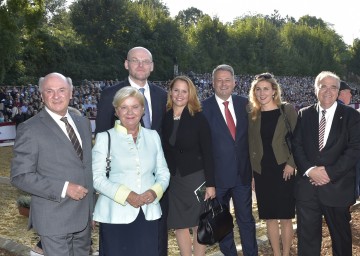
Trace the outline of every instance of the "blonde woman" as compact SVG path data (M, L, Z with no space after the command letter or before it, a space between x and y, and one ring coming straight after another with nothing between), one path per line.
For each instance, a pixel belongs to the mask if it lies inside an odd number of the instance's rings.
M292 130L296 127L297 114L294 108L289 104L281 103L281 90L279 85L273 75L269 73L264 73L256 76L252 83L249 95L249 145L250 159L253 172L253 187L256 193L259 218L266 220L267 232L275 256L285 255L289 255L293 237L293 233L292 220L295 216L295 200L293 194L295 165L293 157L285 141L285 136L288 132L286 124L287 118ZM280 240L279 221L280 220L281 237L282 251L280 247Z

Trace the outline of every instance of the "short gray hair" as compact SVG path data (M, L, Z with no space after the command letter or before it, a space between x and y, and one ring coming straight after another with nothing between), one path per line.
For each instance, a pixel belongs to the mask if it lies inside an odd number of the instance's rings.
M113 100L112 104L114 108L116 108L121 105L121 103L130 97L134 97L139 100L140 103L143 108L144 106L144 102L145 102L143 94L137 89L131 86L126 86L117 91L113 99Z
M323 71L319 73L316 78L314 84L315 91L317 91L319 88L321 82L324 78L329 77L333 78L337 81L337 85L336 83L338 90L340 87L340 80L339 76L338 76L334 73L330 71Z
M222 65L219 65L213 70L212 75L212 79L214 79L215 75L216 72L219 71L226 71L230 72L233 78L234 78L235 74L234 75L234 70L230 65L224 64L220 64Z

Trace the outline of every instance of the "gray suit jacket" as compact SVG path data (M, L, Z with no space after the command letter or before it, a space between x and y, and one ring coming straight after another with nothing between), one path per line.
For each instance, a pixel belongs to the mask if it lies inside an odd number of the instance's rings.
M38 114L20 125L17 130L17 134L14 149L14 157L12 161L11 172L11 183L18 188L32 195L29 222L29 228L33 228L41 235L49 236L50 235L67 234L77 232L83 230L89 222L91 218L93 209L94 199L92 180L91 160L92 136L91 129L89 120L83 117L70 114L74 122L81 137L83 150L83 162L78 157L70 141L58 125L44 109ZM68 197L61 198L61 194L66 181L78 184L83 186L89 190L87 196L82 200L76 201Z

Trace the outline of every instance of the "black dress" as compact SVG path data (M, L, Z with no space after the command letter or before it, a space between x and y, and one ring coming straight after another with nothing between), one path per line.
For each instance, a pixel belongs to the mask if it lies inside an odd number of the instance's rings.
M286 162L278 165L272 147L272 142L275 129L280 116L280 112L279 108L274 110L261 112L261 127L260 131L263 145L263 157L261 161L261 174L254 172L255 185L255 189L257 200L258 211L260 219L291 219L295 217L295 200L293 195L294 181L294 176L291 176L291 179L286 181L283 178L283 172Z

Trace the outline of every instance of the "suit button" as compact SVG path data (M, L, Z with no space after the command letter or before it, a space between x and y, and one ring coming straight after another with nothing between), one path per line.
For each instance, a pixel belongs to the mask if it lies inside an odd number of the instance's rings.
M184 153L183 152L182 148L181 150L179 150L180 153Z

